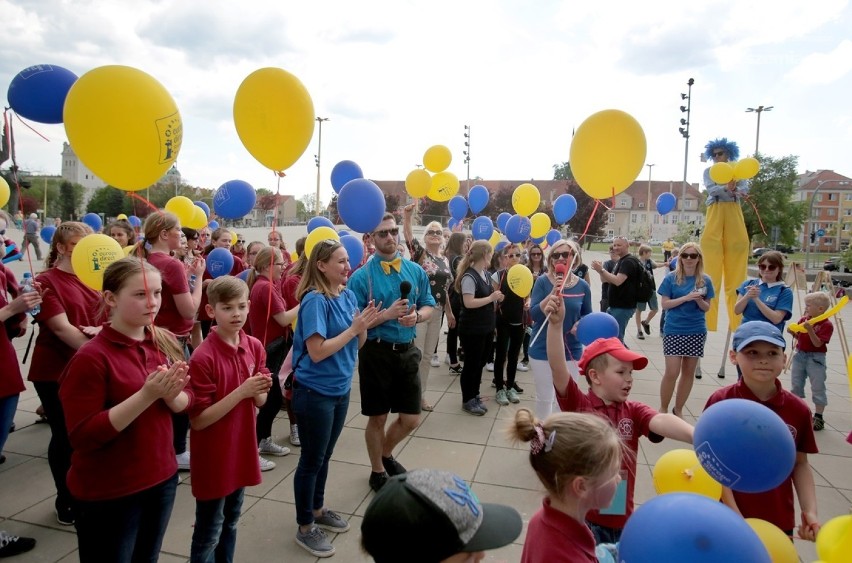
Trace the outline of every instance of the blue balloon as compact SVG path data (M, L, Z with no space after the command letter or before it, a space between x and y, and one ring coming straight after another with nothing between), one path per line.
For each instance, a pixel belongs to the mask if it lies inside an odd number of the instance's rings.
M350 180L340 191L337 204L339 216L352 230L361 233L370 233L381 223L386 210L386 201L380 188L370 180L361 178Z
M461 222L457 219L451 217L448 221L447 226L451 231L454 230L457 225Z
M669 192L664 192L659 195L656 201L656 208L659 214L664 215L670 212L675 208L676 204L676 197L673 193Z
M55 65L43 64L29 67L18 73L10 83L7 94L7 99L11 108L22 117L41 123L56 124L63 122L63 112L66 96L78 77L73 72Z
M506 232L506 222L513 216L507 212L503 212L498 215L496 220L497 226L500 231L504 233Z
M340 242L346 250L349 257L350 268L356 268L362 261L364 257L365 251L363 243L361 239L353 235L345 235L340 237Z
M204 202L202 201L194 201L193 203L204 211L206 217L209 218L210 214L210 209L208 205Z
M339 194L341 189L351 180L363 178L364 176L362 170L358 164L350 160L344 160L337 163L332 169L330 178L332 186L335 192Z
M480 216L473 221L472 228L473 240L489 240L494 232L494 227L490 217Z
M235 276L245 282L247 282L247 278L252 269L248 268L236 275L238 276Z
M448 209L451 216L452 217L458 220L464 219L468 211L468 203L463 196L457 195L449 200L448 205Z
M250 184L241 180L231 180L221 185L214 194L213 201L213 211L220 217L227 219L239 219L244 217L254 208L257 196L256 192Z
M349 231L345 230L339 230L337 235L341 237L352 234Z
M619 333L619 327L615 318L610 314L603 312L593 312L581 318L577 327L577 339L584 345L589 345L597 339L604 338L618 337Z
M562 194L554 200L553 208L554 218L558 224L563 224L567 222L576 214L577 208L577 202L573 195L567 194Z
M749 562L770 563L771 559L761 540L744 519L722 503L697 494L683 493L671 493L655 497L644 503L627 520L619 546L619 561L626 563L658 561L687 561L691 563Z
M91 227L95 233L99 233L103 226L102 220L98 214L92 213L88 213L82 217L82 222Z
M142 223L142 220L138 217L134 215L132 215L128 217L128 221L131 225L132 226L136 228L141 227Z
M40 235L43 241L49 244L51 243L54 234L56 230L56 227L52 225L49 225L42 228L40 232Z
M233 256L229 250L224 248L214 248L206 258L206 269L213 279L225 275L229 275L234 264L234 260Z
M791 475L796 459L796 447L788 425L773 411L757 402L744 399L730 399L716 403L703 412L695 426L693 445L702 467L719 483L736 491L750 493L760 493L776 488Z
M468 194L468 200L471 211L474 215L481 213L487 205L489 200L489 192L483 185L475 185L470 190Z
M507 241L501 241L496 244L494 251L499 254L508 244L511 244Z
M214 231L219 228L219 222L215 220L210 220L207 226L213 231Z
M519 243L523 242L529 238L531 230L531 223L529 218L521 215L516 214L510 217L506 224L505 228L503 232L509 241L515 243Z
M541 245L539 244L543 243L546 239L546 236L542 236L540 237L531 237L530 239L533 243Z
M310 233L315 229L321 226L326 226L334 229L335 227L331 220L325 217L319 216L315 216L308 221L307 226L307 232Z
M551 246L560 240L561 240L562 236L561 232L555 229L551 229L546 235L546 239L547 243Z

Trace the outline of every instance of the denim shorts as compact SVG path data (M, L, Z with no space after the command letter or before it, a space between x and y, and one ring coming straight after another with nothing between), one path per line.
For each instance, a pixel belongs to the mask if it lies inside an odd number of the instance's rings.
M804 385L806 379L810 379L813 404L819 406L827 406L826 381L827 377L826 368L826 354L822 352L807 352L797 351L793 358L791 369L791 392L801 398L805 399Z

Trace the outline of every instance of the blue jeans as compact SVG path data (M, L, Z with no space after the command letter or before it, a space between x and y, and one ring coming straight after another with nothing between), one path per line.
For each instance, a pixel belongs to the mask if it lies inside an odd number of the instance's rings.
M615 318L619 327L619 333L618 337L624 344L624 337L628 323L634 317L635 308L618 308L608 307L607 313Z
M108 561L118 563L157 562L163 538L172 512L178 479L176 474L164 482L132 495L104 501L76 501L76 525L80 563L92 562L97 563Z
M313 510L318 510L324 507L324 493L328 472L329 461L344 425L348 408L350 392L338 397L327 396L300 385L297 380L293 388L292 408L299 422L299 435L301 443L301 453L298 465L294 475L294 489L297 514L297 523L302 526L306 526L314 522Z
M19 394L16 394L0 398L0 453L2 453L3 448L8 437L10 428L13 422L19 398Z
M798 397L805 399L804 387L806 379L810 379L813 404L817 406L827 406L826 379L826 354L821 352L807 352L797 351L793 358L791 369L791 392Z
M233 563L237 533L237 526L241 513L244 496L244 488L239 488L228 496L221 498L209 500L196 500L196 515L191 547L191 563Z

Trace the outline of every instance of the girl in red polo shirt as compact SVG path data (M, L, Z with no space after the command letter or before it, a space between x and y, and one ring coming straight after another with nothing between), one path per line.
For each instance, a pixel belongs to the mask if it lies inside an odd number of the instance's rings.
M172 334L152 323L159 309L162 297L162 281L157 269L137 257L129 257L113 263L105 270L103 280L103 301L112 318L91 341L77 351L60 379L60 394L73 453L67 479L68 487L74 499L80 562L156 561L174 502L177 480L171 413L185 410L189 399L183 389L189 379L182 348Z

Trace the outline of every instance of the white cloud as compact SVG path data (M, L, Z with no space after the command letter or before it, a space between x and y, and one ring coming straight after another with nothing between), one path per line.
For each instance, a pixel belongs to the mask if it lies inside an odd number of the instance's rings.
M852 69L852 40L843 40L832 51L825 53L814 53L807 56L794 68L787 74L787 78L802 84L819 85L830 84L847 75Z

